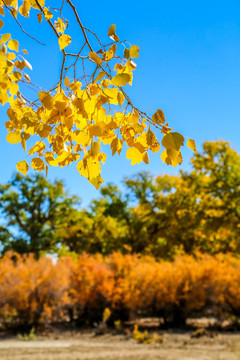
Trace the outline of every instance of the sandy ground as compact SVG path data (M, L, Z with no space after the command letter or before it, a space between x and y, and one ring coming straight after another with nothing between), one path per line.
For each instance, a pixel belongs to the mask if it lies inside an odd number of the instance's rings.
M191 338L191 332L181 333L166 333L163 333L163 342L146 345L137 343L132 339L128 339L124 336L116 335L117 336L110 335L96 336L89 334L70 335L66 336L62 335L58 336L38 337L32 341L22 341L14 338L10 339L0 340L0 360L80 360L91 359L98 360L102 359L111 360L118 360L122 359L133 360L212 360L240 360L240 333L226 334L221 333L212 338L208 336L203 336L199 338Z

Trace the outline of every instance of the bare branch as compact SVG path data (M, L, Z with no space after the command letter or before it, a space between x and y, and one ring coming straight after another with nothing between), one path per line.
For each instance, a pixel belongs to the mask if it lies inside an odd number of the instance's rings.
M4 1L4 0L3 1L4 5L8 10L11 14L21 29L23 33L38 43L42 45L46 45L46 44L40 41L28 33L24 30L21 24L17 19L14 14L11 8L7 5L6 4Z
M70 0L66 0L68 4L69 4L72 9L74 13L78 23L81 29L84 36L86 42L91 52L92 50L93 52L93 49L90 43L86 34L85 29L82 24L75 7Z
M96 38L101 46L105 48L106 46L107 45L103 45L101 41L97 35L92 31L89 29L85 27L83 27L83 29L89 32L96 37Z

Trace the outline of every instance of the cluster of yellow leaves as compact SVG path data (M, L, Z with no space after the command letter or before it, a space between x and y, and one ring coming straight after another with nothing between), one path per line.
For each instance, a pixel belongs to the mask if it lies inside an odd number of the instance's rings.
M28 151L28 155L34 156L29 165L25 159L17 164L17 169L25 175L30 167L38 171L47 170L49 166L65 166L78 160L77 167L80 174L85 177L98 189L103 181L101 177L101 165L106 161L106 154L101 150L103 145L110 144L112 155L116 153L120 154L125 143L128 148L126 155L132 165L142 162L149 163L148 151L156 152L160 151L160 144L155 133L160 129L163 134L162 146L166 148L162 153L161 157L163 161L174 166L182 163L182 157L180 149L184 142L183 135L171 131L165 120L163 110L158 110L151 118L134 108L122 87L132 85L133 75L136 65L132 58L139 58L139 47L132 44L128 50L125 46L122 61L118 63L116 55L119 38L116 34L116 25L111 25L107 34L114 42L107 47L96 52L91 49L87 57L90 62L94 63L97 67L87 85L83 86L80 81L70 79L65 76L54 90L38 92L38 100L33 103L26 100L20 92L18 83L22 81L31 82L29 75L24 72L25 68L32 69L30 63L20 54L18 41L12 39L10 34L3 34L0 40L0 103L4 105L7 101L10 106L7 113L9 119L6 123L6 127L9 132L6 140L11 143L21 143L26 152L26 142L36 134L40 140ZM45 4L45 0L24 0L22 5L18 9L16 0L7 0L0 3L0 15L4 15L4 5L8 6L15 15L19 13L25 17L29 17L31 7L38 10L37 19L41 23L43 18L54 26L58 38L59 48L65 55L65 47L71 44L72 38L64 33L67 28L67 20L59 17L53 23L51 19L55 16ZM108 70L110 60L114 60L113 68L115 72L115 76L109 75ZM194 140L189 140L187 145L196 152ZM0 27L4 25L1 19Z

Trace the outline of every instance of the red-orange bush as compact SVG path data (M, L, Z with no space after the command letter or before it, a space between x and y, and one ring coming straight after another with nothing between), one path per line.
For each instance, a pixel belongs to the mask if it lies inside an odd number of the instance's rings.
M51 258L45 257L35 260L33 256L22 256L8 252L0 261L0 322L7 324L12 323L29 325L64 320L69 312L73 318L81 323L91 324L95 321L100 321L105 308L109 307L112 312L112 319L127 320L131 314L135 316L154 316L163 317L165 321L177 324L183 323L188 317L197 314L204 314L205 310L213 309L211 312L222 309L240 317L240 260L235 258L231 255L219 255L215 257L207 255L196 254L195 257L188 255L179 255L173 262L159 261L151 257L115 253L107 257L84 254L73 257L63 257L54 262Z

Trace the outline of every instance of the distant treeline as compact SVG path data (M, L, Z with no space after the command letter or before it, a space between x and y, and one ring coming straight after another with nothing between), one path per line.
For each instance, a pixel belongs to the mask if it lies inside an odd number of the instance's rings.
M106 255L119 250L122 254L139 253L165 259L172 259L179 250L191 255L196 251L212 254L232 252L238 255L240 248L240 156L226 141L204 142L202 152L192 156L192 172L179 171L178 176L160 175L155 178L149 173L144 172L123 180L123 190L112 184L102 187L98 199L92 201L87 209L82 208L80 200L77 196L70 196L65 189L62 181L49 182L44 176L23 177L18 174L7 184L0 186L0 212L1 216L0 227L0 249L2 256L8 249L23 254L32 252L37 259L44 253L68 254L68 251L78 253L86 252L91 254L100 253Z

